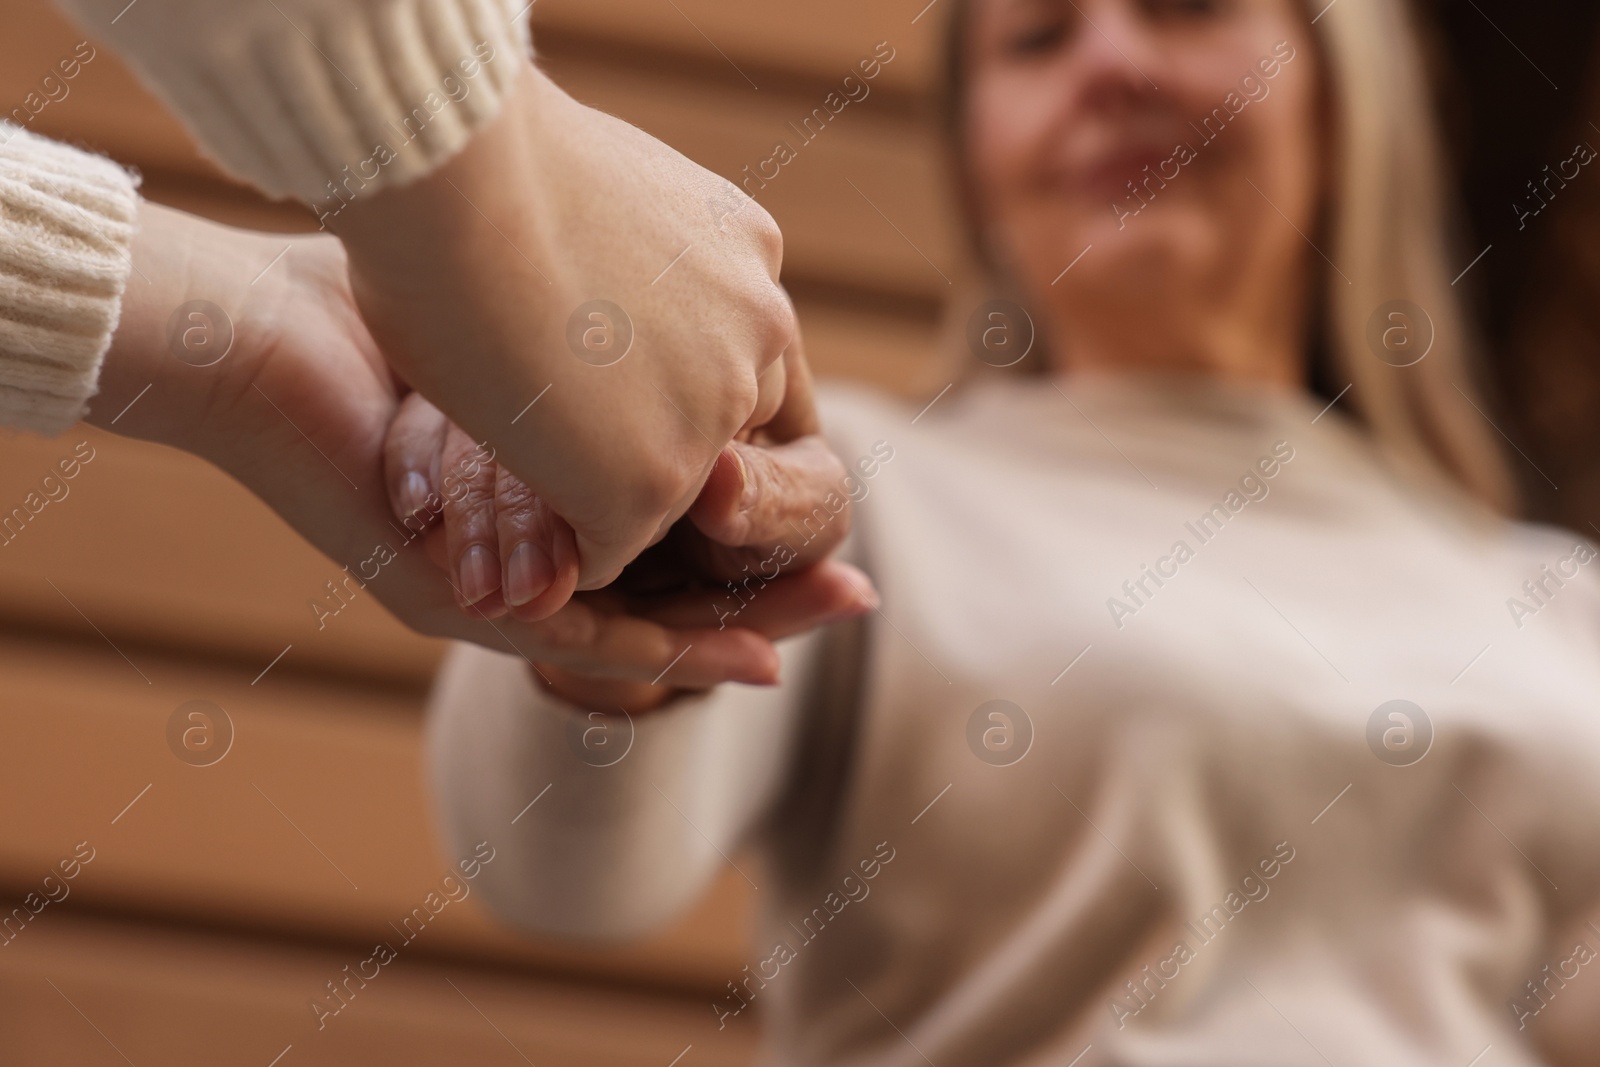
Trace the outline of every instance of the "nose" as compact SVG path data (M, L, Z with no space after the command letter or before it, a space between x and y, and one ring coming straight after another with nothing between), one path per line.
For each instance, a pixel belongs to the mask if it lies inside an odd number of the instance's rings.
M1147 72L1159 66L1154 37L1135 0L1068 0L1080 23L1074 36L1068 64L1081 88L1081 100L1085 108L1117 112L1129 109L1160 90Z

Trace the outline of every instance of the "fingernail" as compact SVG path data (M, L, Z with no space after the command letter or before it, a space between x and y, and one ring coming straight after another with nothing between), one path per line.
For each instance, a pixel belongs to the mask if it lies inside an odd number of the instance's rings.
M403 517L410 517L425 506L430 492L428 480L417 471L409 471L402 480L399 491L399 504Z
M728 452L738 470L741 481L740 511L748 511L757 502L758 490L740 453L730 446Z
M846 579L856 595L857 601L868 611L877 609L881 604L881 599L874 582L865 572L852 565L840 563L836 565L845 573Z
M730 680L746 685L770 687L775 686L781 681L778 664L774 662L764 662L748 663L735 670Z
M505 586L506 602L513 607L519 607L532 601L548 589L555 579L555 569L547 553L536 543L525 541L518 544L512 552L506 568Z
M877 605L858 598L857 602L851 606L829 614L819 620L817 626L827 626L850 621L866 615L875 610Z
M461 555L458 578L461 594L468 605L474 604L493 593L499 579L488 549L480 544L471 546Z

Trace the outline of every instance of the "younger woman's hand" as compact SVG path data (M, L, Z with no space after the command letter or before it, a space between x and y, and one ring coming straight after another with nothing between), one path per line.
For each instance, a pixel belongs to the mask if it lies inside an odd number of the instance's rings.
M479 440L492 442L501 461L574 528L582 589L605 586L691 506L722 448L743 430L765 425L783 401L784 373L774 369L796 332L793 307L778 282L783 240L771 217L737 187L632 126L577 102L531 64L524 64L499 113L451 160L416 182L359 195L329 223L349 250L354 295L365 319L399 375Z

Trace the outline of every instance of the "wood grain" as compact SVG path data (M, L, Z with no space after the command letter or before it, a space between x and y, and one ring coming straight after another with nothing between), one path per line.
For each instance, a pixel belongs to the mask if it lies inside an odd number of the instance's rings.
M0 995L8 1006L0 1025L0 1063L21 1064L121 1065L293 1067L357 1067L422 1064L522 1067L526 1064L581 1064L596 1067L666 1067L692 1046L682 1065L733 1067L755 1061L756 1027L741 1019L718 1030L707 1002L564 984L501 972L487 972L401 955L350 996L346 1006L319 1030L309 1002L371 949L314 946L110 922L45 912L27 945L20 940L0 954Z
M361 945L396 936L391 926L412 911L456 864L436 838L423 778L421 699L273 671L255 685L243 673L102 642L98 648L13 638L0 642L0 676L5 679L4 745L0 745L0 811L9 815L0 841L0 880L11 908L83 840L97 853L71 884L71 908L115 911ZM732 873L674 928L623 948L553 943L512 933L481 911L472 896L450 905L414 939L407 955L453 957L704 991L718 989L743 966L748 886ZM167 724L179 706L202 699L223 708L233 725L232 748L213 766L191 766L169 748ZM34 934L29 927L3 953Z

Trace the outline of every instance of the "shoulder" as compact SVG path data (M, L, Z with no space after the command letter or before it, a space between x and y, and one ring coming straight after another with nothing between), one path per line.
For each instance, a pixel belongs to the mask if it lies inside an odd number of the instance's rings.
M1565 582L1574 582L1600 593L1600 551L1592 540L1563 527L1521 521L1508 523L1507 552L1514 566L1527 572L1527 577L1536 579L1547 571Z
M1572 626L1600 641L1600 552L1592 541L1564 528L1523 522L1507 523L1502 555L1505 603L1517 630L1523 630L1536 615L1541 628L1556 626L1559 632L1574 633Z

